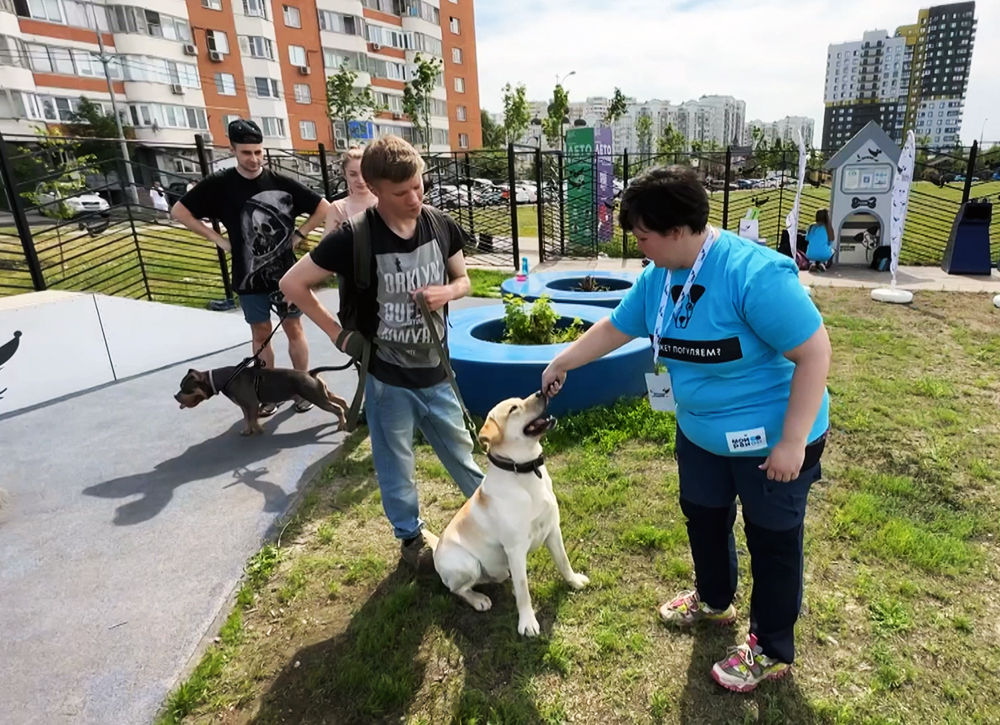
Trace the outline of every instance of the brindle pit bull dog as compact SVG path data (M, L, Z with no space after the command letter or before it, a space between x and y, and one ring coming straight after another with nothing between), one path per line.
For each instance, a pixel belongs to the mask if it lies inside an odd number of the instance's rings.
M246 426L240 435L247 436L264 431L257 421L260 404L285 402L299 396L311 402L319 408L335 414L339 421L339 429L343 429L346 424L345 410L350 406L346 401L329 390L323 380L317 377L318 373L338 369L330 367L319 367L306 372L285 368L264 369L257 370L245 369L232 379L224 391L220 391L236 370L236 365L205 371L189 370L182 380L179 391L174 397L180 404L181 409L192 408L221 392L243 410Z

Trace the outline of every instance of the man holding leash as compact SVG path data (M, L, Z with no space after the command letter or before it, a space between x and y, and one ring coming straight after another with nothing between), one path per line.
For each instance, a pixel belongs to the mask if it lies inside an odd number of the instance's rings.
M278 290L279 279L296 263L294 248L306 238L309 232L323 222L329 206L328 201L296 181L263 166L263 136L257 124L249 120L238 119L229 124L228 133L237 166L208 175L174 205L171 214L174 219L231 254L233 280L246 321L251 326L254 352L261 346L272 332L270 295ZM309 350L298 310L283 309L281 323L288 340L290 357L295 370L308 371ZM228 239L201 222L202 218L214 218L225 226ZM259 355L267 368L274 368L274 351L269 343ZM300 397L294 406L297 412L308 411L313 405ZM273 403L261 406L260 416L272 415L278 408ZM303 213L310 217L296 229L295 221Z
M445 338L444 305L467 295L470 289L463 252L464 234L451 218L423 204L423 161L418 152L403 139L388 135L367 146L361 161L361 174L378 199L378 204L346 222L293 267L281 281L281 291L328 335L338 348L356 359L365 359L366 340L374 340L365 385L365 409L371 437L373 460L385 512L401 545L401 556L409 565L421 568L430 562L430 549L425 547L414 476L413 434L419 428L466 497L472 496L484 477L473 458L473 442L464 424L462 407L447 378L447 369L435 346L426 343L434 338L422 315L417 295L425 301L439 339ZM311 291L333 273L340 275L343 291L356 296L356 329L345 330ZM357 236L369 240L371 285L359 285L355 271L355 222L364 226ZM342 303L341 324L347 319Z

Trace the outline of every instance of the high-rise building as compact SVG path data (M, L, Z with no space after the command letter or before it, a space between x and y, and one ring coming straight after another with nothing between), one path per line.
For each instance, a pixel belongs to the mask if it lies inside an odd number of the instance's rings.
M898 27L894 37L883 30L865 32L861 41L829 45L825 89L825 108L822 146L828 149L841 146L869 122L875 120L896 143L902 143L908 130L912 128L918 138L929 139L929 144L938 147L955 145L960 139L962 117L977 23L974 2L964 2L921 9L915 24Z
M745 141L745 102L730 96L702 96L698 101L693 100L675 106L666 100L654 99L640 102L628 97L625 114L611 125L615 152L648 152L643 148L644 140L639 138L638 123L640 117L648 117L651 121L651 136L649 152L656 152L656 140L671 125L685 137L689 147L692 142L724 148L729 145L742 145ZM588 97L584 102L570 102L567 115L569 128L581 119L589 126L602 126L611 100L606 97ZM539 126L532 124L521 141L549 148ZM533 101L529 103L532 118L542 119L547 115L548 101Z
M813 147L815 122L812 118L795 116L786 116L785 118L772 122L766 122L758 120L753 120L747 123L744 137L748 143L752 141L755 130L759 130L763 139L767 141L769 145L780 139L783 145L791 144L794 148L797 144L796 131L801 132L805 144L809 148Z
M94 3L83 0L0 0L0 132L31 133L35 126L64 123L83 95L111 113L112 92L123 124L133 127L136 140L149 149L180 143L190 144L195 133L207 134L215 144L226 144L226 124L235 117L253 118L261 126L267 147L312 149L321 141L332 151L345 149L350 141L344 123L331 123L326 102L326 79L345 65L357 73L356 86L371 85L385 110L374 119L352 123L351 138L366 139L391 133L421 143L412 123L403 115L403 87L411 75L418 54L444 60L439 86L432 94L431 151L477 147L481 141L473 0L165 0L139 5ZM198 168L192 154L174 154L169 170L193 172ZM98 30L104 43L106 65L99 54Z

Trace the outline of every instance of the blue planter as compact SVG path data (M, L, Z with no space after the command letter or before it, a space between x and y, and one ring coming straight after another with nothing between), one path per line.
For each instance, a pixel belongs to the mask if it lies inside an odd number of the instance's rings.
M580 271L570 272L546 272L529 275L525 282L519 282L514 278L507 279L501 285L501 290L504 295L513 295L533 302L543 295L549 296L554 303L583 304L615 308L639 276L635 272ZM611 288L606 292L584 292L576 291L583 279L588 276L592 276L603 286Z
M522 398L540 390L542 370L569 344L526 346L510 345L497 342L504 334L503 305L491 305L458 310L451 314L448 337L451 360L464 401L472 414L485 417L499 401L514 397ZM638 397L646 394L644 373L653 371L650 340L641 338L632 341L607 356L571 372L561 393L552 400L550 411L556 415L585 410L592 407L611 404L623 397ZM577 317L588 327L611 314L606 308L586 305L553 304L553 308L567 324Z

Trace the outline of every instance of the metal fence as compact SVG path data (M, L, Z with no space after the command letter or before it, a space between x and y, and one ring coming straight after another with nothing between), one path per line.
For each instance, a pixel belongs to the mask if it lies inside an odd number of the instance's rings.
M160 182L171 204L181 197L190 183L232 162L229 148L204 146L199 136L194 144L148 146L129 140L126 157L118 140L33 136L0 138L0 296L50 288L104 293L199 306L233 297L227 256L205 240L171 221L166 213L154 209L149 192L154 181ZM682 164L694 168L710 193L710 222L735 232L749 208L759 209L759 234L771 246L778 246L795 195L797 151L755 152L746 148L704 152L583 155L512 145L507 148L426 155L426 201L448 212L467 233L466 254L471 264L516 270L522 255L536 254L541 261L574 257L640 257L633 237L622 230L617 218L621 192L639 173L655 165ZM964 202L981 196L1000 201L1000 181L992 179L1000 158L994 151L981 156L976 146L945 153L919 150L900 259L905 264L940 264L956 214ZM347 194L337 158L321 146L302 150L266 149L266 163L332 200ZM812 222L817 210L830 206L830 175L821 168L835 151L812 151L800 206L800 231ZM995 214L991 230L993 259L1000 253L1000 214ZM610 191L598 197L600 187L610 173ZM299 251L304 252L319 240L318 232Z

